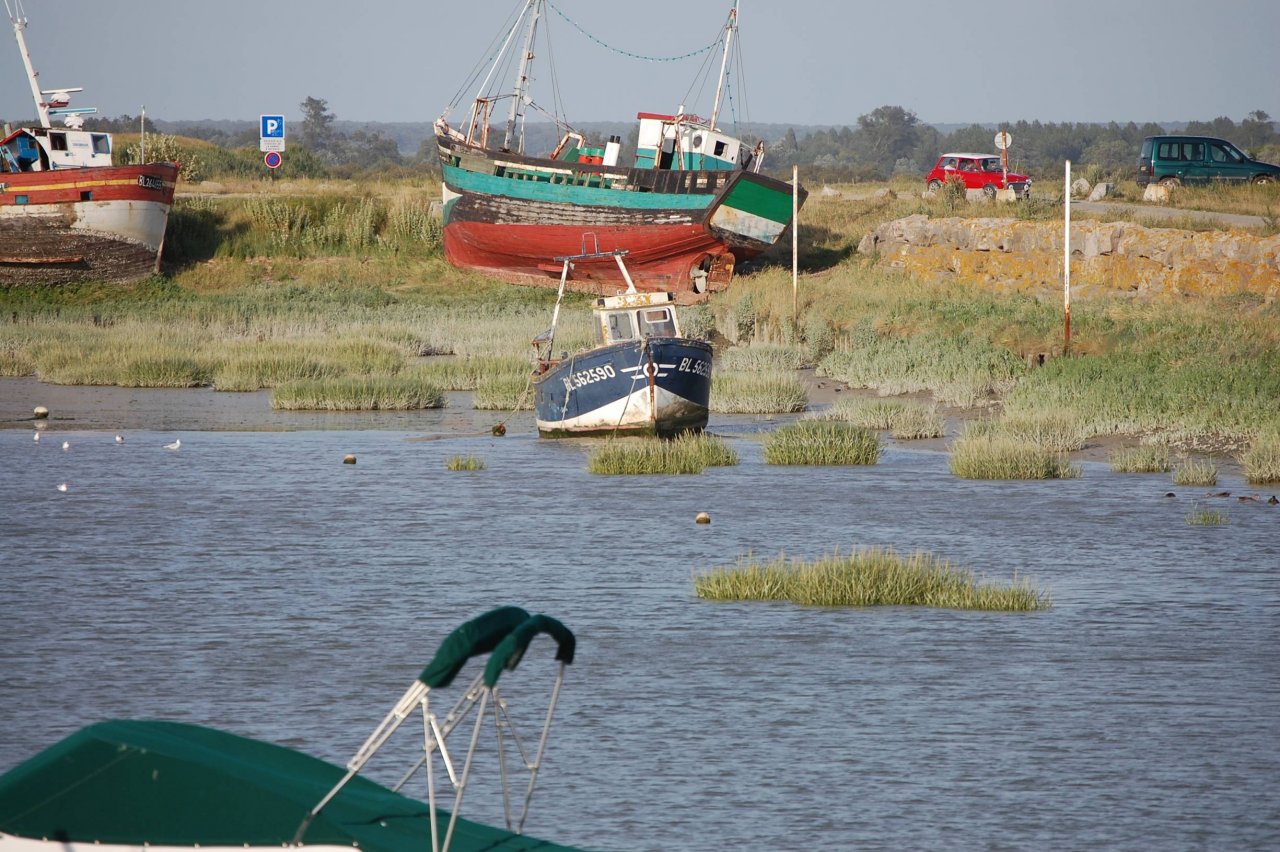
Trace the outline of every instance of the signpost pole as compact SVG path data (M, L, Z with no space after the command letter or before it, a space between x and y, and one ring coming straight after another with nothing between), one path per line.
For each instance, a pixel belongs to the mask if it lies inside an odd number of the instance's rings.
M798 165L793 165L793 191L792 244L793 288L793 323L798 324L798 211L799 206L798 197Z
M1070 207L1071 164L1068 159L1065 164L1064 193L1063 275L1064 295L1064 342L1063 355L1069 352L1071 336L1070 307L1070 260L1071 256L1070 237L1070 224L1071 220Z

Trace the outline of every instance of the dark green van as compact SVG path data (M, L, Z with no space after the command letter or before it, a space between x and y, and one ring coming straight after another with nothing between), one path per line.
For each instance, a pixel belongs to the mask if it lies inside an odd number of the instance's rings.
M1142 186L1152 183L1178 184L1217 181L1266 183L1280 181L1280 166L1254 160L1228 141L1210 136L1148 136L1142 143L1138 165L1137 183Z

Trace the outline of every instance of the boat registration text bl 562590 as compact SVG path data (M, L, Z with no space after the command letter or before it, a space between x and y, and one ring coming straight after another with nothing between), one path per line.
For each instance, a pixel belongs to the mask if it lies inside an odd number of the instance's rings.
M711 368L711 363L701 359L696 359L685 357L681 361L678 367L678 371L683 372L689 372L701 376L710 376Z

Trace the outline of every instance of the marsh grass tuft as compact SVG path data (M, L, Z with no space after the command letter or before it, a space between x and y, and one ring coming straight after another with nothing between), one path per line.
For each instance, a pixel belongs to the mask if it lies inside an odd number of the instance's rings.
M411 375L401 376L371 376L297 381L284 383L273 390L271 404L273 408L282 410L364 411L383 410L412 410L440 408L446 403L441 389Z
M1187 514L1186 519L1186 524L1194 526L1222 526L1229 523L1229 518L1226 513L1216 509L1208 509L1200 508Z
M792 413L803 411L807 404L807 392L803 383L793 372L780 370L764 370L756 372L721 372L717 369L713 381L709 407L711 411L718 413L757 414Z
M767 372L794 371L805 366L806 356L805 350L798 346L766 344L754 344L745 346L735 346L716 353L715 360L715 369L730 372Z
M1274 427L1260 433L1251 443L1250 447L1242 454L1241 461L1247 482L1254 484L1280 482L1280 427Z
M920 551L904 558L891 549L869 548L843 555L838 552L808 563L780 556L766 564L751 558L740 559L735 567L719 567L693 575L694 592L701 598L713 600L745 600L788 601L805 606L913 606L1002 611L1033 611L1051 608L1051 596L1034 588L1027 579L1004 586L977 580L972 571L956 568L932 555Z
M524 369L520 374L491 374L479 378L473 395L473 408L480 410L494 410L505 411L528 410L533 408L533 394L528 370Z
M704 433L684 435L668 440L654 438L632 439L609 439L593 449L588 460L589 473L612 475L648 474L688 474L701 473L706 467L738 465L738 455L718 437Z
M850 423L827 420L803 420L779 428L765 438L763 449L764 459L767 464L780 465L868 465L877 463L881 451L878 436L867 428Z
M1172 479L1175 485L1200 486L1212 486L1217 484L1218 469L1211 461L1203 460L1186 460L1174 469Z
M1080 466L1070 464L1062 454L1045 448L1033 442L1004 434L997 430L978 426L969 429L952 444L949 463L952 473L960 478L980 480L1022 480L1078 478L1081 474Z
M1171 467L1170 457L1168 447L1161 445L1145 445L1143 446L1118 448L1109 454L1111 470L1118 473L1162 473L1170 471Z
M895 439L910 440L941 437L944 433L945 421L935 405L928 405L912 400L896 400L858 398L854 399L842 399L820 415L820 419L847 421L866 428L881 431L889 431Z
M450 471L477 471L484 470L486 466L483 460L473 455L466 456L454 456L449 458L446 462L446 469Z

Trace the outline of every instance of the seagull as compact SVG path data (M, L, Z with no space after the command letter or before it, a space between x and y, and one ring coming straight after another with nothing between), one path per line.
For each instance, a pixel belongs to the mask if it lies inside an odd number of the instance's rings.
M120 444L124 442L124 437L121 435L117 434L115 437L115 443Z
M38 431L34 433L33 439L35 442L39 442L41 438L41 433Z
M65 450L69 450L71 445L69 441L64 441L62 445L62 449Z
M175 441L171 443L164 445L164 448L168 450L178 450L181 445L180 439L175 439Z
M68 491L68 484L64 482L57 486L57 490L64 493Z

